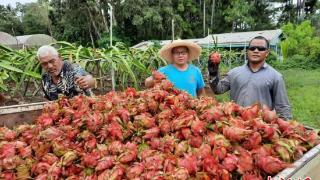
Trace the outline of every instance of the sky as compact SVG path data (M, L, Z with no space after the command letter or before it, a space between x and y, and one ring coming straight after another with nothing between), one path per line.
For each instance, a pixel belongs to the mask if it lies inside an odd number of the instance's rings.
M13 7L15 7L16 3L16 2L20 2L22 4L33 2L37 2L37 0L0 0L0 4L3 5L8 5L9 4Z

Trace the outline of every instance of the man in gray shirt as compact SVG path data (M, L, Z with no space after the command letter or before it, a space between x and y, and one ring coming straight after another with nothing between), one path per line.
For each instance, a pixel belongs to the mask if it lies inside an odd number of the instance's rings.
M258 102L263 105L267 105L272 110L274 108L279 116L287 120L292 119L291 108L289 103L284 81L281 74L265 62L265 60L269 53L269 43L267 39L261 36L257 36L250 41L248 51L247 50L248 63L230 70L222 80L219 74L219 61L213 60L209 57L208 65L210 86L215 94L221 94L230 90L230 96L233 101L242 106L246 107Z

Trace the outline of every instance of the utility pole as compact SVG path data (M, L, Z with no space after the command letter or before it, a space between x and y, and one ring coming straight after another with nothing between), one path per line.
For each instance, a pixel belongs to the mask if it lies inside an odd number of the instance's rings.
M112 36L113 26L112 28L113 24L113 8L111 4L109 2L108 5L110 9L109 8L110 22L110 45L111 49L113 47L112 42ZM112 90L115 91L115 72L113 66L111 66L111 76L112 86ZM111 59L112 57L112 50L111 52Z
M174 37L174 32L175 34L174 29L174 18L172 18L172 40L173 42L175 38Z
M213 27L213 18L215 14L215 0L213 0L212 3L211 16L211 20L210 24L211 26L211 30Z
M206 7L205 0L203 2L204 6L203 4L203 37L205 37L206 31L205 23L206 21L206 13L205 9Z

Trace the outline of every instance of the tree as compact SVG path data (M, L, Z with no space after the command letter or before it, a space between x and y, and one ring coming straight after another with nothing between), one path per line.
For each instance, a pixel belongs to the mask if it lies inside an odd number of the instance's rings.
M49 26L50 22L48 16L48 7L44 4L32 3L28 3L22 6L22 22L25 35L26 34L41 34L41 33L45 34L49 34Z
M246 2L244 2L240 0L232 0L232 2L226 10L225 13L225 20L230 23L231 21L232 25L231 30L232 32L237 31L242 31L250 29L252 24L253 24L253 19L250 15L250 9L252 9L253 8L252 3Z
M250 7L249 14L253 19L253 20L251 23L251 30L263 30L274 29L276 25L272 20L272 15L276 13L274 9L272 8L272 4L268 1L264 0L260 1L254 0L249 0L249 3L253 5Z
M101 38L101 34L106 30L106 28L100 7L100 3L92 0L79 0L77 2L70 0L63 0L65 1L57 0L50 1L50 5L52 8L49 13L50 20L52 21L52 29L54 37L58 39L64 40L72 42L77 42L84 45L89 45L94 46L99 38Z
M295 55L301 55L305 57L308 61L312 62L312 61L316 62L320 64L320 37L316 36L316 32L314 27L312 26L310 21L305 21L298 25L295 25L291 23L289 23L282 27L283 32L284 34L285 40L281 42L281 47L283 52L284 60L289 59Z
M22 24L18 17L17 16L17 10L12 8L11 6L6 6L0 5L0 17L1 15L0 22L0 31L3 31L13 35L19 35L23 34L23 29Z

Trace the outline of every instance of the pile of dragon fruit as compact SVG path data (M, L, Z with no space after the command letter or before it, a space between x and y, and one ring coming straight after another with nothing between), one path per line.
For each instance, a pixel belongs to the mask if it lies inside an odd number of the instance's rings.
M160 73L154 71L153 76L156 82L155 87L140 92L130 88L123 92L110 92L104 95L95 97L78 96L72 99L61 98L57 101L47 105L34 125L19 125L12 130L4 127L0 127L0 179L66 179L70 180L83 179L99 179L103 180L138 179L144 180L151 179L159 180L192 179L207 180L211 179L224 180L232 179L253 180L265 179L276 174L285 168L289 167L307 151L319 143L319 138L315 131L305 129L303 125L295 121L286 121L277 117L276 113L265 107L261 107L257 104L246 108L241 107L232 102L220 103L211 97L192 98L186 93L173 88L172 84Z

